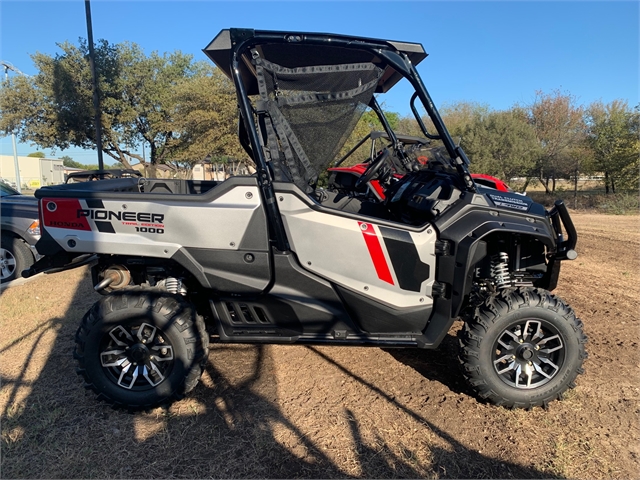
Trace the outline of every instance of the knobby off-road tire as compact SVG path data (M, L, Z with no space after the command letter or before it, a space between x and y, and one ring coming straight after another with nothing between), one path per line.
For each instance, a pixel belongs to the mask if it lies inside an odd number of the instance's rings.
M537 406L547 406L548 402L560 398L567 389L574 388L577 375L583 373L582 365L587 356L585 349L587 338L583 332L583 325L571 308L559 298L545 290L529 288L503 289L498 294L488 297L485 302L476 308L473 318L466 322L459 334L460 350L459 358L463 368L463 374L478 396L494 404L512 408L531 408Z
M99 301L86 313L76 334L76 345L74 356L78 363L77 373L85 379L85 387L98 394L98 398L114 406L131 410L145 410L180 399L195 387L198 382L207 358L209 340L202 317L197 315L192 305L180 297L163 292L135 291L128 290L112 293Z
M9 234L3 233L0 239L0 281L5 282L14 280L22 276L22 271L28 268L33 264L35 260L27 244L21 239L13 236Z

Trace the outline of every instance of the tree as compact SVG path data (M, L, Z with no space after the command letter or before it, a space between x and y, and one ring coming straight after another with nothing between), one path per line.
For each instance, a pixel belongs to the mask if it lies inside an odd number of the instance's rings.
M38 152L33 152L28 154L27 157L38 158L45 158L46 156L43 152L37 151Z
M67 167L76 168L83 168L81 164L80 163L73 160L70 156L66 155L59 158L63 161L63 165Z
M233 84L219 69L206 65L200 65L201 70L198 75L190 79L181 81L174 89L176 107L173 118L174 129L181 132L180 144L175 148L170 162L177 168L192 167L193 163L201 160L208 156L219 159L230 158L247 161L248 157L238 139L238 113L236 92Z
M188 107L179 104L180 93L189 89L184 85L190 81L205 83L203 77L212 76L212 69L193 62L192 57L178 52L161 55L154 51L147 57L139 46L132 43L111 44L101 39L95 48L102 115L103 151L129 169L130 159L134 158L145 164L145 160L137 151L142 143L148 145L152 176L156 166L188 151L188 142L195 142L199 135L187 129L195 122L177 121L188 116ZM58 45L62 52L54 57L39 53L31 55L39 74L32 77L14 77L0 93L0 131L6 134L16 133L22 141L30 141L42 147L66 149L71 146L95 149L95 131L91 84L91 75L87 59L88 49L85 41L80 40L78 47L67 42ZM225 115L229 111L227 102L220 105L213 101L209 107ZM209 91L201 90L200 95L210 95ZM200 135L206 129L200 128Z
M640 153L640 105L633 110L630 109L626 101L620 100L615 100L607 105L597 101L587 108L587 116L588 133L587 142L593 153L594 169L604 173L605 187L605 193L616 192L616 188L637 189L640 167L639 163Z
M549 94L538 91L534 101L529 108L529 121L534 128L540 149L536 164L536 170L537 176L548 194L555 190L555 181L558 176L568 176L572 172L573 166L570 151L580 144L584 136L585 130L582 107L576 105L575 96L556 90ZM552 189L548 186L550 178L552 182Z
M413 115L409 115L405 116L402 116L398 118L397 128L399 133L412 136L423 137L424 135L418 123Z
M64 166L72 168L77 168L85 170L97 170L99 165L93 164L88 165L80 163L74 160L70 156L66 155L59 158L63 161Z
M441 110L441 116L454 142L461 143L465 134L473 123L478 121L488 115L490 111L489 105L472 102L461 101L459 102L445 105Z
M376 113L371 109L367 109L363 114L356 125L343 146L338 156L335 160L344 155L367 135L373 131L385 131ZM371 151L371 142L365 142L360 148L351 155L347 164L351 165L363 162L369 158ZM399 114L395 112L389 112L382 110L392 129L397 132L401 122L401 118ZM378 147L378 149L382 147L381 143Z
M490 174L507 181L516 176L525 176L534 166L539 150L534 130L528 122L526 114L522 109L515 107L507 111L496 111L483 114L475 114L467 125L460 132L462 139L461 145L471 160L471 168L473 172Z
M574 190L574 208L577 208L578 184L580 175L593 170L593 153L585 136L580 143L569 150L568 155L568 163L572 169L573 184Z

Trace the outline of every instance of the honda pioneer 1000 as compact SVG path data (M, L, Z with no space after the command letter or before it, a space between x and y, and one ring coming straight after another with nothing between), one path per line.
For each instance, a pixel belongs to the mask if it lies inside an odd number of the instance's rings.
M256 175L233 177L223 182L126 178L42 188L36 192L40 205L42 236L36 247L43 256L26 274L66 269L92 261L94 288L105 295L84 317L77 333L75 353L79 373L103 401L130 409L147 408L179 398L196 386L207 354L210 331L219 342L354 345L437 348L456 318L463 319L459 356L463 373L478 396L498 405L523 408L547 404L573 385L586 355L582 325L568 305L550 292L556 287L562 260L575 258L576 231L561 200L550 211L523 195L479 186L470 175L464 150L454 144L415 68L427 56L420 44L332 35L225 29L203 50L235 83L240 114L239 139L256 166ZM368 107L375 112L386 132L383 148L374 152L356 181L331 180L325 189L318 186L319 176L338 158L361 115ZM392 130L376 99L404 78L413 91L409 104L425 138L418 151ZM428 130L418 108L424 109L435 130ZM423 165L417 159L427 149L429 160ZM370 187L373 180L383 191L381 196Z

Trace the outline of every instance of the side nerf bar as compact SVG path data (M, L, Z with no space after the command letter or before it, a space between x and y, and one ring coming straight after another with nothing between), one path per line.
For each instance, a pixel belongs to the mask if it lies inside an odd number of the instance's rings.
M577 241L577 232L565 204L562 200L558 199L549 213L552 224L557 235L557 250L556 259L561 260L573 260L578 257L575 248ZM562 226L568 235L565 240L562 230Z

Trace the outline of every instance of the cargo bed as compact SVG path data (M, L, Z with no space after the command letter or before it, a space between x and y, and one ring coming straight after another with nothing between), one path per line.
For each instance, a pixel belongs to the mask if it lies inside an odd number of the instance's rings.
M57 197L78 198L90 198L99 197L106 193L129 193L187 195L198 195L206 193L218 185L225 182L192 180L166 179L126 178L74 183L44 187L39 189L35 193L35 197L42 198L53 196Z

